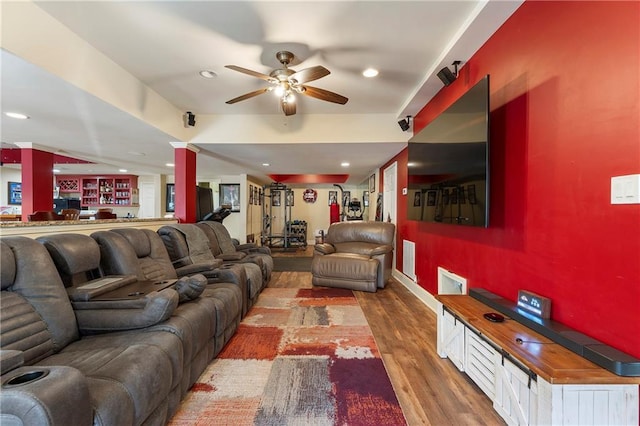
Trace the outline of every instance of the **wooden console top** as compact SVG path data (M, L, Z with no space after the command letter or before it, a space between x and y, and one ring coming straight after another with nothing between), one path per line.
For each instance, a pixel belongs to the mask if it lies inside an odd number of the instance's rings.
M437 295L435 299L439 301L469 326L492 342L543 379L552 384L640 384L640 377L625 377L616 375L604 369L523 325L505 316L505 321L500 323L491 322L483 317L485 313L493 311L490 307L469 296L463 295ZM518 343L515 339L522 339L522 343Z

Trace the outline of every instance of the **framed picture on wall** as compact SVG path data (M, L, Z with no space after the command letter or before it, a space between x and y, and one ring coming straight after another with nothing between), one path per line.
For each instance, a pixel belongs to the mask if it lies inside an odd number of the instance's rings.
M331 204L338 203L337 196L337 191L330 190L328 193L328 205L330 206Z
M369 177L369 191L370 193L374 193L375 191L375 173Z
M348 206L349 202L351 201L350 192L351 191L343 191L343 195L342 204L344 206Z
M253 185L249 185L249 203L250 205L254 204L254 200L253 191L254 188Z
M165 208L166 212L175 212L175 184L171 183L170 184L166 184L166 199Z
M477 204L476 191L475 184L471 184L467 186L467 198L470 204L475 205L473 204Z
M285 203L286 201L286 206L294 206L294 191L292 190L288 191L286 191L286 198Z
M433 190L429 190L428 192L427 190L427 206L434 206L436 205L436 201L437 191Z
M20 182L8 182L8 205L21 205L22 201L22 197L21 184Z
M259 200L260 196L257 185L256 187L255 185L253 188L253 195L254 205L258 205L260 204Z
M263 199L263 191L261 187L258 191L258 205L262 205Z
M230 212L240 212L240 184L219 184L219 206L225 205L230 206Z
M421 205L421 192L419 191L415 191L414 196L414 201L413 205L416 207L422 206Z
M271 194L272 202L272 206L276 207L281 206L281 191L277 190L273 190Z

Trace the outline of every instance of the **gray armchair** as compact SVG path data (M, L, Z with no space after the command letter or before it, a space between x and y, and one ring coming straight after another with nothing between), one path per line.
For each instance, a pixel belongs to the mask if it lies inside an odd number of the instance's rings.
M350 221L330 224L324 243L314 245L314 259L312 265L313 283L317 285L334 286L341 286L360 290L373 291L377 288L383 288L391 275L393 256L393 242L395 234L395 225L387 222L372 222Z

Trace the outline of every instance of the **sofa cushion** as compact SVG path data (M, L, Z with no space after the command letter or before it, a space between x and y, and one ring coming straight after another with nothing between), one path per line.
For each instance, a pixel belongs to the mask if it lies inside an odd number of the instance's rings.
M53 263L46 249L39 243L32 239L24 237L3 237L0 244L7 246L0 251L2 269L9 267L9 273L2 273L2 288L19 295L27 301L46 325L46 330L50 333L54 351L57 351L79 338L79 334L75 316L63 284ZM3 312L1 317L5 321L20 322ZM5 278L9 279L13 274L14 278L13 283L5 282ZM22 311L24 315L31 315L25 311ZM24 339L28 339L28 335L23 335ZM13 267L15 274L10 272ZM1 331L4 339L4 330Z
M0 244L0 257L2 261L0 271L0 284L2 291L8 288L14 283L16 271L15 258L13 253L11 249L8 245L4 244Z
M40 237L36 240L45 246L54 262L59 273L66 287L70 287L77 283L81 283L99 276L100 256L100 249L96 242L90 237L86 235L69 233L69 234L62 233L54 235Z
M334 254L321 256L314 256L312 263L312 284L320 286L334 287L371 292L375 292L377 288L377 282L379 262L364 255L349 253L338 253Z
M393 241L395 230L395 224L387 222L372 222L348 221L346 222L340 222L331 224L325 239L327 243L333 244L345 242L359 242L377 244L389 244Z
M85 338L68 346L62 351L41 361L38 365L48 366L61 365L74 367L86 376L92 405L94 409L94 424L111 424L115 425L142 424L157 408L165 404L172 389L177 388L182 374L183 353L181 340L173 333L140 331L127 333L115 333Z

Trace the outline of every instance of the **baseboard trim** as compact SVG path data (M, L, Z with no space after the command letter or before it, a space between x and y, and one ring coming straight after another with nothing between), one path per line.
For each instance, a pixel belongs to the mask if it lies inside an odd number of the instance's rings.
M392 276L405 287L421 301L434 312L437 312L437 301L433 295L403 274L396 269L392 270Z

